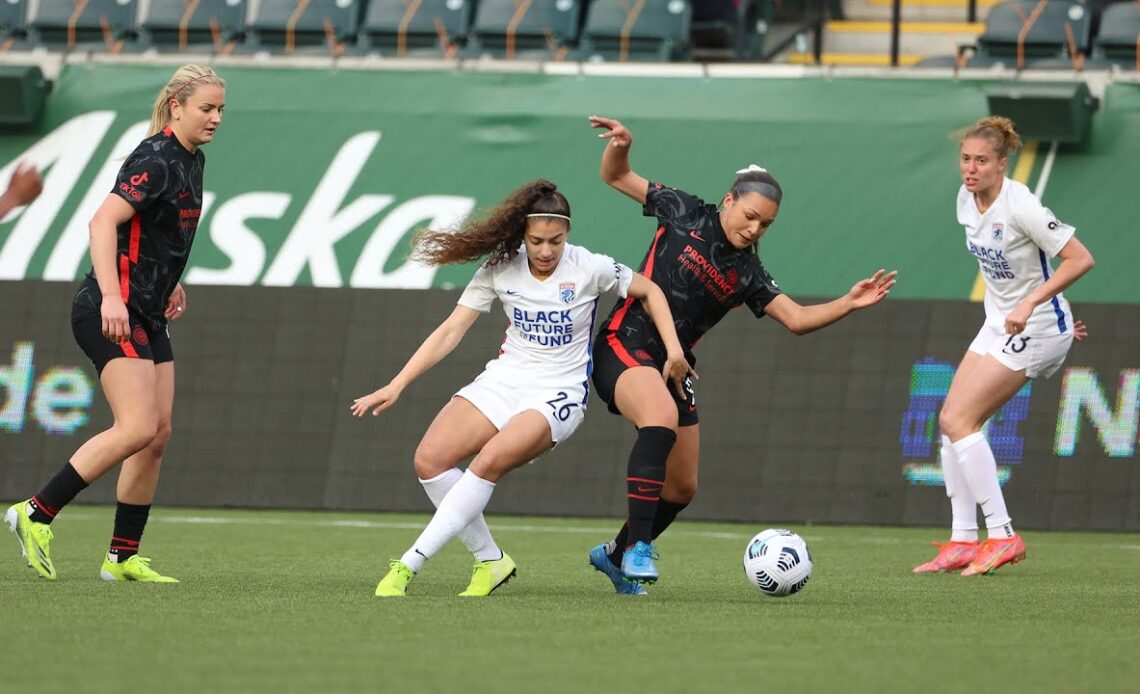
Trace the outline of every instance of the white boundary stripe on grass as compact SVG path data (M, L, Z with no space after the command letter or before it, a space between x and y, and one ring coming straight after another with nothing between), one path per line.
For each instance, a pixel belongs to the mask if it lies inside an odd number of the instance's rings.
M311 519L303 520L267 517L249 517L237 518L203 515L164 515L151 517L152 522L195 525L250 525L349 528L393 530L422 530L425 522L355 520L345 519L319 520ZM609 525L596 527L586 526L527 524L491 524L493 532L512 532L574 534L597 534L604 537L614 529L613 521ZM722 540L745 541L752 537L750 533L692 530L674 527L669 534ZM900 539L879 536L871 532L849 542L873 545L895 545L903 543ZM67 514L66 519L87 520L97 518L95 514L77 511ZM800 533L808 543L826 542L827 538L811 534ZM1140 551L1140 544L1109 545L1108 548ZM1039 542L1045 538L1037 537L1034 542Z
M422 530L426 522L333 519L329 520L300 520L284 518L260 517L236 518L202 515L164 515L151 517L152 522L183 524L222 525L254 525L402 530ZM496 524L489 525L494 532L512 532L607 535L615 530L613 524L598 527L528 524ZM675 529L671 534L713 539L746 540L752 535L742 533ZM75 512L68 514L68 519L92 519L94 515Z

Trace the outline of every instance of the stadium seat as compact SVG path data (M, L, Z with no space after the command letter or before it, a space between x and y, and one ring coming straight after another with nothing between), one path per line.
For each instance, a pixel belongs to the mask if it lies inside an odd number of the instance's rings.
M999 65L1018 69L1031 68L1080 68L1089 51L1091 15L1082 4L1062 0L1014 0L996 5L990 11L983 34L978 37L975 56L967 64L972 67Z
M127 41L133 40L136 34L137 0L40 0L38 9L29 23L29 37L44 45L68 49L97 50L103 49L111 53L120 53Z
M688 60L690 47L689 40L692 10L690 3L682 0L592 0L589 5L578 51L574 54L577 59L596 61L657 61Z
M0 53L10 50L14 42L26 36L27 26L27 20L28 0L0 0Z
M206 50L214 53L225 54L230 52L244 31L248 0L160 0L151 2L148 15L142 23L143 34L150 46L163 50Z
M247 27L247 44L244 49L289 54L300 52L341 55L349 44L355 44L362 11L362 0L261 0L256 14Z
M1116 3L1107 7L1101 17L1100 32L1095 41L1093 62L1107 66L1115 66L1123 69L1140 71L1140 56L1137 51L1140 47L1140 3L1132 1Z
M480 0L475 19L464 55L471 57L550 59L559 60L565 58L569 47L577 43L583 4L578 0Z
M454 57L465 40L474 15L475 0L370 0L360 33L361 50L397 57L412 56L433 56Z
M694 2L690 35L693 60L705 61L724 60L755 60L761 56L765 37L773 19L773 0L719 0L715 2Z

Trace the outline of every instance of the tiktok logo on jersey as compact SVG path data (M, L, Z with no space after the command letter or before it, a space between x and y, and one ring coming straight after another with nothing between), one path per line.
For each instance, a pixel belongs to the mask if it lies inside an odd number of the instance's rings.
M512 326L519 331L526 340L537 345L554 347L570 344L573 336L574 325L570 310L531 311L514 308L512 315Z

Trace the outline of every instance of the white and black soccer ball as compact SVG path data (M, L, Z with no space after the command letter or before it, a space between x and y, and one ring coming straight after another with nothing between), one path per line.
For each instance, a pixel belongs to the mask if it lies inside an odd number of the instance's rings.
M763 594L775 597L783 597L800 591L811 577L813 568L811 553L804 539L790 530L778 528L770 528L759 533L748 542L743 557L743 564L746 577Z

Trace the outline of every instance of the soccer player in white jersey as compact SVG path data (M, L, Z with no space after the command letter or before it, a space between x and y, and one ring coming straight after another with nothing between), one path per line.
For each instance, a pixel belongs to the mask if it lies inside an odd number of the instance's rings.
M677 337L665 295L653 282L608 257L565 243L570 230L570 205L552 182L540 179L521 187L483 217L466 223L455 233L422 231L416 239L417 257L433 265L471 262L489 257L462 294L454 311L425 341L388 385L354 401L351 410L355 416L377 415L393 405L405 387L452 351L479 315L490 311L494 299L500 299L509 322L499 354L471 384L460 389L433 421L416 450L413 466L437 511L423 532L377 585L376 596L404 597L409 583L427 560L457 535L477 560L470 583L461 596L486 596L517 573L514 561L497 547L482 515L499 480L512 470L540 456L571 435L583 419L587 403L596 305L600 294L610 292L642 300L668 344L669 358L661 373L678 390L692 373ZM457 465L474 455L465 474Z
M938 419L942 434L941 463L952 508L952 534L934 559L913 569L916 574L962 569L962 576L987 574L1008 563L1020 562L1026 555L1025 542L1015 533L999 484L994 456L982 431L984 424L1032 378L1050 376L1060 368L1074 339L1083 336L1083 326L1076 322L1062 291L1095 266L1091 254L1077 238L1073 227L1058 220L1026 186L1005 176L1009 155L1022 144L1011 120L1001 117L986 117L960 133L960 171L963 184L957 196L957 218L966 230L966 248L977 260L986 285L985 322L957 369ZM988 538L979 545L976 508L980 504L985 518ZM1049 258L1060 256L1061 263L1054 269Z

